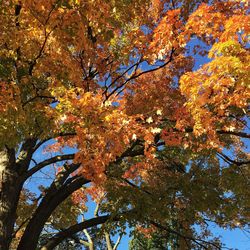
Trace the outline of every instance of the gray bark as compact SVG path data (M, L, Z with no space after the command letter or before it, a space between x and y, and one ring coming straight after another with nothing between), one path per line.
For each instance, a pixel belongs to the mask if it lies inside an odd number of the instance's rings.
M19 180L18 170L15 161L15 151L7 149L0 151L0 250L8 250L12 237L14 225L16 217L16 210L22 186Z

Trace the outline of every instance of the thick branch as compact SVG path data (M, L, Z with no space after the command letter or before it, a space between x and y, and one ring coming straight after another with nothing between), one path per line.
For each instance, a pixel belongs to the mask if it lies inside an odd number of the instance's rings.
M84 185L90 182L90 181L81 176L71 178L66 181L67 177L76 169L80 166L72 163L73 167L67 168L65 166L65 171L60 172L55 180L48 189L46 194L42 200L40 204L36 210L27 226L25 231L19 243L18 250L24 250L28 249L31 250L35 249L38 241L39 236L46 222L50 216L57 207L60 204L75 191L82 187Z
M40 249L43 250L51 250L57 246L59 244L66 239L71 237L75 234L86 229L103 224L108 221L112 219L113 222L118 221L125 215L127 215L134 212L134 210L128 210L130 211L123 212L115 216L109 215L104 215L96 217L93 218L71 226L63 231L62 231L58 233L48 240L48 242Z
M24 174L23 179L25 180L31 176L35 173L42 169L42 168L51 164L56 163L61 161L70 160L74 159L75 154L67 154L65 155L60 155L53 157L49 159L47 159L39 163L32 168L27 172Z
M41 250L51 250L54 248L64 240L85 229L105 223L109 218L110 220L110 215L104 215L106 216L101 216L90 219L74 225L70 227L65 230L60 232L53 237L48 241L46 245L43 246Z

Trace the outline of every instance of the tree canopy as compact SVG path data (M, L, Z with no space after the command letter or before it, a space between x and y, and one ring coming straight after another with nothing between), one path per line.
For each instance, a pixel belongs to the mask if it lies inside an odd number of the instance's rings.
M250 163L249 144L250 56L249 52L250 18L248 1L240 0L229 1L219 0L207 1L191 0L9 0L0 2L0 227L0 248L4 250L52 249L61 244L61 249L72 247L70 242L74 242L76 249L82 244L91 249L107 245L108 249L116 249L108 234L123 233L127 225L134 229L134 249L140 242L152 248L157 244L185 249L222 249L219 239L211 236L207 226L211 222L226 228L246 228L249 216L249 167ZM85 213L91 210L88 200L96 203L98 208L91 219L85 219ZM41 173L49 177L47 181L42 180ZM99 240L94 245L90 235Z

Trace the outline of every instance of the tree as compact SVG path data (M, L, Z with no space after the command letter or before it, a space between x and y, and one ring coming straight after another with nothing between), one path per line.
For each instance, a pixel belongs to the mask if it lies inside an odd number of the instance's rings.
M168 235L164 232L156 232L152 233L149 231L145 231L145 229L141 232L142 228L138 228L140 229L135 230L134 235L132 239L129 244L129 249L134 250L141 250L143 249L147 250L151 250L178 249L182 249L179 247L177 243L178 241L175 235ZM150 236L146 233L150 232Z
M16 249L52 249L87 229L105 224L101 230L115 233L117 228L123 229L128 222L131 227L138 225L155 233L159 230L178 238L187 247L220 249L219 240L205 240L209 235L206 225L209 220L228 228L245 227L247 223L248 180L250 159L246 146L250 137L249 128L249 30L248 2L243 0L221 1L178 0L114 0L110 1L74 0L12 0L1 1L0 19L0 173L0 249L10 249L10 243ZM80 210L87 206L86 199L91 199L100 205L99 215L79 223ZM33 193L29 184L42 170L50 179L44 182L39 178L40 192ZM209 61L194 71L198 56L209 57ZM43 244L44 233L49 224L46 240ZM201 226L198 233L193 226ZM42 148L47 153L41 158ZM65 218L59 217L64 213Z

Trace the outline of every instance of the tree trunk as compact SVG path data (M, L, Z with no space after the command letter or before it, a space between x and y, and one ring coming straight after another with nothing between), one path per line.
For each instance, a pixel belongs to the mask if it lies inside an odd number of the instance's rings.
M15 150L7 150L0 151L0 250L8 250L12 239L13 230L16 217L16 210L21 189L21 184L19 180L17 171L17 167L15 163Z

